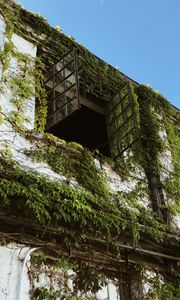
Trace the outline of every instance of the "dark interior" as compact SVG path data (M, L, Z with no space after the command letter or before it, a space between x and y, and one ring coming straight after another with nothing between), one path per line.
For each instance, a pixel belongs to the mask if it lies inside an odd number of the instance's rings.
M80 109L77 110L72 114L48 130L49 132L58 137L67 141L73 141L79 143L83 146L88 148L93 151L93 150L97 149L105 156L110 157L110 153L109 149L107 133L106 128L105 116L102 115L82 105Z

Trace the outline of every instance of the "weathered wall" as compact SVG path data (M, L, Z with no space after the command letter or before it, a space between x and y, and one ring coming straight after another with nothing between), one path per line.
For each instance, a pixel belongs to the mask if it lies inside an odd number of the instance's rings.
M24 155L24 149L29 150L32 146L29 140L24 137L23 135L16 131L11 122L7 120L10 115L12 111L16 110L16 108L11 101L12 97L13 97L11 89L7 83L2 77L2 64L0 64L1 83L0 96L0 103L2 111L2 123L0 126L0 146L2 150L8 148L12 153L12 157L17 161L24 167L36 170L54 179L63 180L63 175L62 177L55 173L47 167L47 164L38 164L34 163ZM19 53L27 55L32 59L36 57L36 53L37 49L36 46L16 34L13 34L11 40ZM24 115L24 120L29 119L25 124L25 128L28 130L32 130L34 128L35 106L35 97L26 100ZM11 56L10 60L10 64L8 68L3 76L7 77L20 72L19 65L16 58ZM5 36L6 28L6 24L2 16L0 14L0 49L3 50L4 48L4 44L8 38ZM32 76L32 80L34 83L35 78ZM20 65L24 64L23 61ZM34 68L34 65L31 66Z
M28 276L28 267L26 263L24 270L23 268L23 263L26 255L30 249L21 245L14 244L10 244L6 246L0 246L0 300L28 300L29 296L30 284Z
M11 100L14 97L13 90L8 84L7 78L10 78L19 74L22 75L22 80L27 80L26 76L29 74L21 74L22 70L20 69L28 67L23 60L18 62L16 57L10 56L9 60L9 67L5 71L2 76L2 64L0 69L1 79L1 86L0 101L3 111L6 116L6 118L9 117L10 112L18 109L16 106ZM17 35L17 34L13 33L11 37L6 37L5 33L6 29L6 25L1 16L0 31L1 29L0 36L0 46L1 50L3 50L5 42L12 42L16 51L21 55L27 55L32 61L32 69L33 67L33 60L36 56L36 46ZM25 123L24 125L27 130L32 130L34 127L34 119L35 101L35 97L32 97L26 100L26 108L24 112L24 117ZM33 81L36 79L32 77L32 90L33 88ZM4 122L4 126L9 126L9 125ZM4 127L4 131L7 129ZM4 76L4 81L3 79Z

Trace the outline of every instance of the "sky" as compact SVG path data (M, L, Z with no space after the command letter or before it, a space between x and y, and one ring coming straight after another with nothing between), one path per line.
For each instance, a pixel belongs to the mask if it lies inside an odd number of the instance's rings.
M169 100L176 107L180 108L180 0L19 0L26 9L36 12L47 18L51 26L55 27L59 25L65 34L73 36L77 42L83 45L96 55L110 64L118 68L124 73L136 81L143 84L150 84L153 89L157 90Z

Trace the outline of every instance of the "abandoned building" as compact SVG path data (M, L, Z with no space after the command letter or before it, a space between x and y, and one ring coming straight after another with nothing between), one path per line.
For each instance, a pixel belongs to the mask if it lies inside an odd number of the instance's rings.
M180 243L179 189L180 173L179 110L174 107L161 95L148 86L141 85L106 63L57 29L53 29L42 17L26 10L12 0L0 0L0 202L0 300L61 299L77 300L83 299L96 300L180 300Z

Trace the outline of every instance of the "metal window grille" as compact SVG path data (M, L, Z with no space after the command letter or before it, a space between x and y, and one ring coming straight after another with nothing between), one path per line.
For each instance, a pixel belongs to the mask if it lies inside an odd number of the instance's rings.
M115 97L107 104L106 109L106 118L108 135L112 158L115 159L120 158L125 151L137 140L138 136L138 127L136 117L132 92L129 83L126 83L121 89Z
M78 77L77 56L77 52L76 48L74 48L64 55L59 61L49 68L46 75L45 86L47 91L48 97L48 111L47 124L46 126L47 130L66 118L78 109L80 108L79 97L79 86Z

